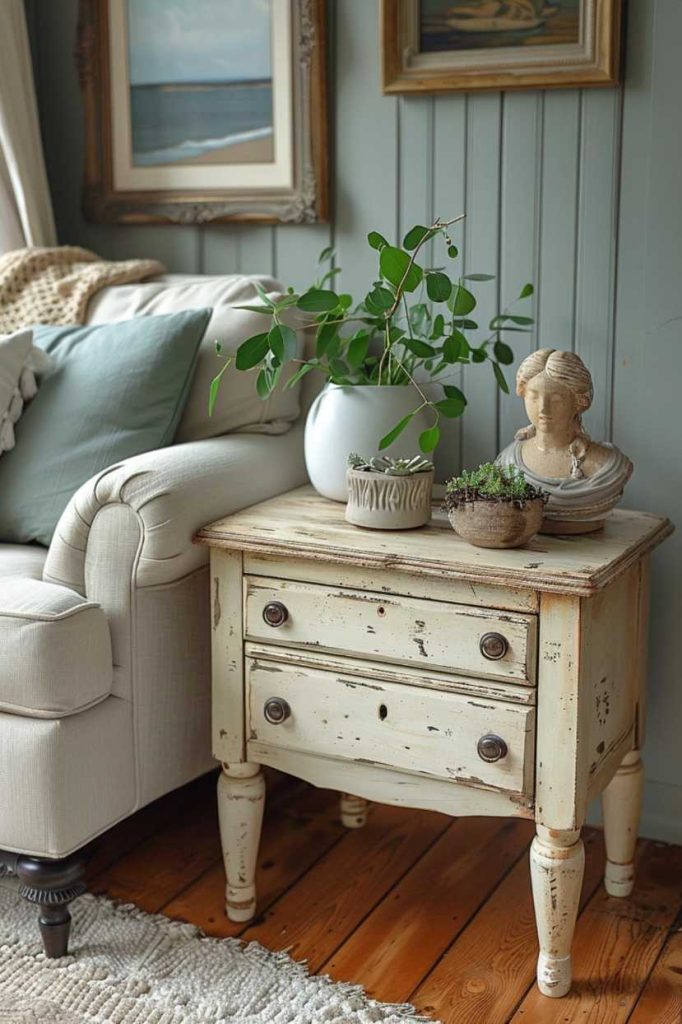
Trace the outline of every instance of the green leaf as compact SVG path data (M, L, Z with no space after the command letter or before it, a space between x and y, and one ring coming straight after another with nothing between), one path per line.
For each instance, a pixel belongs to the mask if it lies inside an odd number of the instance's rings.
M270 378L265 369L261 369L258 374L256 381L256 390L259 397L263 400L269 397L271 390Z
M312 312L328 312L338 307L339 299L336 293L330 290L318 289L312 288L299 297L297 303L297 307L303 311Z
M424 303L417 303L409 309L409 320L413 330L418 333L423 331L426 323L430 318L430 314L429 307Z
M431 234L428 228L421 225L414 225L406 234L403 240L403 247L410 251L414 250L419 244Z
M449 258L455 259L458 255L458 251L457 247L453 245L449 245L447 250Z
M530 283L526 283L522 289L519 295L519 300L530 296L534 294L534 286Z
M237 350L235 364L238 370L247 370L252 368L262 361L269 350L268 333L262 333L247 339L241 344Z
M464 275L463 279L472 281L483 282L494 280L496 276L482 273L473 273L471 274Z
M397 288L401 286L403 291L412 292L417 288L422 280L423 274L421 267L414 263L410 264L410 258L404 250L390 246L385 246L380 253L380 267L383 277Z
M388 334L388 339L391 345L398 341L405 336L406 331L394 325L389 327Z
M337 335L338 324L324 322L318 329L316 337L316 355L319 359L326 353L332 341Z
M500 340L496 340L494 347L494 354L497 361L504 365L509 365L513 363L514 359L514 354L510 346Z
M435 356L437 353L433 346L419 339L413 338L406 338L404 342L405 347L415 355L421 358L427 358Z
M467 340L461 332L454 328L452 334L446 338L443 344L443 357L447 363L455 363L464 355L468 354L469 348Z
M435 407L444 415L449 418L456 418L462 415L466 406L466 402L454 397L449 397L434 403Z
M513 323L522 326L529 326L535 323L534 319L530 317L514 315L509 315L508 319Z
M358 331L353 337L348 345L347 354L347 362L354 369L359 367L364 361L367 355L370 341L370 331Z
M316 367L311 363L304 363L287 381L285 385L285 389L290 389L296 386L301 379L308 373Z
M387 241L378 231L370 231L367 237L368 242L371 247L376 250L380 250L389 245Z
M268 341L270 349L282 365L297 356L298 346L296 334L292 328L284 324L277 324L271 330L268 335Z
M377 285L372 290L368 296L373 307L382 311L390 308L394 304L395 298L394 294L385 287Z
M437 340L443 336L445 327L445 322L442 314L437 314L433 322L433 327L431 335L431 340Z
M462 330L474 330L478 328L478 323L470 319L464 318L454 318L453 321L453 326L460 328Z
M334 247L330 245L324 248L320 253L318 259L318 264L322 264L326 262L332 258L334 254Z
M473 294L460 284L453 285L452 291L448 300L448 307L455 317L466 317L476 306L476 300Z
M322 287L335 276L341 272L341 267L336 266L329 269L322 277L319 282L319 286Z
M425 453L428 453L434 450L437 446L440 440L440 429L438 425L437 425L422 432L419 438L419 443L421 451Z
M392 444L408 425L414 416L414 412L410 412L393 427L380 441L378 446L379 450L383 450Z
M452 289L452 283L445 273L438 272L435 272L426 274L426 279L427 293L430 299L435 302L446 302L450 296Z
M487 357L485 350L481 347L476 348L471 348L471 357L473 362L479 364L485 361Z
M330 369L334 378L345 377L348 372L348 367L345 360L335 358L330 361Z
M351 295L347 293L343 293L338 296L338 304L340 308L344 311L348 310L352 304L353 299Z
M502 371L497 361L492 363L494 373L498 386L505 394L509 394L509 387Z
M271 315L273 309L269 306L250 304L235 306L236 309L264 314Z
M256 281L253 281L254 287L262 301L270 308L275 308L275 303L268 295L260 283Z
M457 387L453 385L443 385L443 391L448 398L458 399L465 407L467 404L467 400L463 392Z
M529 326L534 324L534 319L529 317L508 314L504 314L493 318L491 322L491 329L498 329L508 322L510 322L522 326ZM502 329L510 329L506 327Z
M214 411L222 378L232 360L228 359L219 372L212 380L210 384L208 410L209 416L212 416Z

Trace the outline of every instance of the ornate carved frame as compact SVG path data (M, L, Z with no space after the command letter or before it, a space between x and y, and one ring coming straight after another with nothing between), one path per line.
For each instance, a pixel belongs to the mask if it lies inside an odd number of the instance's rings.
M581 42L563 47L522 47L426 54L419 53L418 0L382 0L383 91L389 94L424 92L436 93L463 90L496 90L598 86L616 85L620 79L622 39L621 25L623 0L583 0L584 22Z
M230 221L310 223L329 219L329 171L326 60L326 0L291 0L294 19L294 50L292 64L294 79L294 184L292 189L252 190L200 190L121 191L114 188L112 156L108 15L108 0L80 0L79 25L76 58L83 96L85 131L85 157L83 203L86 218L95 221L126 223L162 223L189 224Z

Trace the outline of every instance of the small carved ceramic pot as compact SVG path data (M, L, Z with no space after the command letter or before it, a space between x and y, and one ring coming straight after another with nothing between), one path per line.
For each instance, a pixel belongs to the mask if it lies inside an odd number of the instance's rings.
M348 496L345 517L348 522L354 525L372 529L399 530L419 527L429 522L431 517L432 491L434 475L433 470L402 476L390 475L380 472L357 470L348 468L347 473Z
M521 547L539 532L543 520L544 504L542 499L538 498L527 502L521 507L510 501L494 501L478 500L463 503L448 513L449 520L456 533L472 545L487 548L512 548Z

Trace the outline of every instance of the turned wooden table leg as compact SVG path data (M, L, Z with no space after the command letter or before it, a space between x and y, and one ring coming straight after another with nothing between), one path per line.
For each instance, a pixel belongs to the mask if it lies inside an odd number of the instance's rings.
M631 894L634 884L634 861L641 809L643 785L643 767L639 751L635 750L626 755L613 778L602 794L602 805L606 851L607 856L604 883L608 894L615 897L626 897Z
M535 912L540 948L537 970L537 986L545 996L562 997L569 991L571 984L571 947L578 909L584 869L584 849L579 831L565 831L553 830L537 825L537 834L531 846L531 875Z
M353 829L361 828L366 824L369 802L363 798L344 793L340 796L340 815L342 823L346 828Z
M254 915L256 906L255 874L264 807L265 787L264 778L260 765L248 763L229 765L223 763L223 770L218 781L218 803L220 831L226 874L226 911L230 920L237 922L249 921Z

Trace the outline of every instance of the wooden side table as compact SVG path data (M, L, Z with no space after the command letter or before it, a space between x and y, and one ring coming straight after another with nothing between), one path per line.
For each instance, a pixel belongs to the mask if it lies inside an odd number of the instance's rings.
M611 896L627 896L633 888L633 864L641 796L649 552L673 530L667 520L640 512L614 511L602 533L578 537L538 537L528 548L506 551L476 549L461 541L437 512L428 528L396 533L360 530L345 523L343 507L302 488L205 527L197 539L211 547L214 754L224 764L219 786L220 825L227 873L227 913L232 920L246 921L256 912L255 869L265 795L261 765L270 765L320 786L342 791L342 817L349 827L362 825L367 800L433 809L454 815L504 815L535 819L536 835L531 848L531 875L539 941L538 984L544 995L559 997L568 992L571 982L570 954L584 865L581 829L589 800L602 793L607 858L604 883Z

